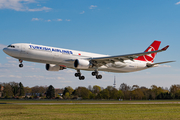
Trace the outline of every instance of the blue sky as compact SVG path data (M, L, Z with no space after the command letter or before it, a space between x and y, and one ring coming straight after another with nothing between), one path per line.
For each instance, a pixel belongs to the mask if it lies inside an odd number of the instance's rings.
M2 0L0 2L0 50L0 82L11 82L9 81L22 82L26 86L33 87L31 86L39 85L48 86L52 84L55 88L62 88L67 86L71 86L74 88L79 86L98 85L104 87L113 84L113 77L116 76L117 89L123 82L131 86L135 84L148 87L154 84L163 87L169 87L174 84L179 84L180 76L180 64L178 60L180 59L179 50L179 46L180 42L179 38L180 28L180 0L127 0L115 0L111 1L107 0L67 0L65 1L59 0ZM176 60L176 63L164 64L159 67L137 72L124 74L120 73L113 73L101 72L103 79L98 80L91 76L91 72L81 71L87 77L83 82L74 77L75 70L69 69L57 72L49 72L45 70L45 65L36 63L26 62L24 60L24 68L18 68L18 61L3 53L2 48L7 45L14 43L31 43L70 49L112 55L117 55L140 52L144 51L154 40L158 40L162 41L160 48L170 44L170 48L166 52L160 53L156 57L155 62L159 62L171 60Z

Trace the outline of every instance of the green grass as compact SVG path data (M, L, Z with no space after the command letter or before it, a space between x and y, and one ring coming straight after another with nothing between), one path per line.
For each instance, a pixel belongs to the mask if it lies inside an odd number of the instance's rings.
M79 119L84 119L89 120L96 119L118 119L116 120L122 119L126 119L132 120L136 119L141 120L141 119L150 120L161 119L170 120L168 119L175 120L180 119L180 105L178 104L148 105L129 105L125 104L121 105L82 105L78 104L74 105L11 105L8 104L4 105L0 105L0 119L6 120L7 119L59 119L74 119L72 120Z
M40 100L28 99L27 100L21 99L23 100L19 99L0 99L0 103L135 103L133 102L140 103L148 103L146 102L150 103L153 102L151 103L156 102L171 102L173 103L180 102L180 100L130 100L132 101L128 100L121 101L115 100L61 100L51 99L53 100L45 99Z
M12 120L21 119L35 119L33 120L40 119L70 119L77 120L75 119L84 120L95 120L102 119L121 120L119 119L128 120L162 120L175 120L180 119L180 104L174 104L176 103L172 104L109 104L83 104L61 105L27 105L5 104L0 104L0 119L4 120L9 119L9 120L14 119ZM106 103L115 102L115 103L120 101L105 101ZM41 102L39 101L33 101L33 100L30 102L34 103ZM56 103L57 101L52 100L51 103ZM92 101L81 101L82 102L86 103L87 102L92 102ZM94 102L100 103L101 102L102 103L102 101L93 101ZM42 101L48 103L50 103L50 101L46 100L48 101ZM62 102L72 102L70 101L59 101ZM15 101L16 104L20 101ZM143 102L141 101L136 101L136 103L139 102ZM20 102L22 103L21 99ZM1 100L0 103L2 102ZM76 101L71 101L74 102ZM129 101L132 102L134 101ZM145 102L147 101L142 101ZM167 102L169 101L164 101Z

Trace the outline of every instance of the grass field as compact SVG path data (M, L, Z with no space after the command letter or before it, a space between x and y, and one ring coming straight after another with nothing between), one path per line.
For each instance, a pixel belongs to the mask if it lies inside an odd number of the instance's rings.
M177 101L173 101L173 104L128 104L129 102L133 103L134 101L120 101L126 103L124 104L79 104L63 105L65 104L59 105L17 105L16 103L22 103L22 101L23 100L0 100L0 103L14 103L16 104L0 104L0 119L4 120L9 119L19 119L35 119L33 120L40 119L74 119L72 120L78 119L82 120L84 119L89 120L106 119L117 120L121 119L128 120L135 120L133 119L139 120L143 119L148 120L176 120L180 119L180 104L176 104ZM32 100L30 101L23 101L25 103L39 103L37 102L46 103L60 103L58 102L66 103L70 103L68 102L74 103L79 101L67 101L47 100L39 100L41 101L36 100ZM119 101L80 101L78 102L85 103L103 103L101 102L108 103L112 103L121 102ZM150 101L135 101L136 103L148 102ZM169 102L167 101L157 101L160 102Z
M38 100L34 99L26 99L28 100L22 99L0 99L0 104L3 103L135 103L133 102L140 103L145 103L149 102L147 103L162 102L170 102L175 103L180 102L180 100L131 100L133 101L127 100L122 101L114 100L61 100L51 99L53 100L49 99L39 99L41 100L37 99Z

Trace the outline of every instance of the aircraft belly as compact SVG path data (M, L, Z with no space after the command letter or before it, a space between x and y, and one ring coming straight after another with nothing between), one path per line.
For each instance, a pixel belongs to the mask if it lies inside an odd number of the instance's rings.
M114 72L119 73L136 72L134 71L137 71L147 69L146 64L146 62L143 62L133 61L128 60L123 63L121 63L117 62L116 64L109 64L108 63L107 68L101 68L100 66L99 70L102 71Z
M138 62L137 70L139 70L137 71L141 70L147 69L147 63L142 61L143 62Z

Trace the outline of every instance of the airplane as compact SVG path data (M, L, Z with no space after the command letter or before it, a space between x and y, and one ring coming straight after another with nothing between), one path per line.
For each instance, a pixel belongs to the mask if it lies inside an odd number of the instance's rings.
M154 63L154 59L157 53L159 52L166 51L169 46L169 45L159 50L158 50L161 43L161 41L159 41L155 40L144 52L131 54L119 55L113 56L98 54L80 51L67 49L52 47L40 45L23 43L18 43L9 45L5 48L3 50L6 54L14 58L18 59L20 63L19 66L21 68L23 67L23 63L22 65L23 60L32 62L45 63L45 67L47 71L56 71L63 70L67 68L75 69L77 72L75 73L75 77L79 77L79 80L84 80L85 78L86 77L81 74L80 70L92 71L92 76L96 76L96 79L102 79L102 75L99 74L99 71L113 72L118 73L122 73L133 72L142 70L154 67L156 67L160 64L168 63L171 62L175 62L173 61L168 61L164 62Z

